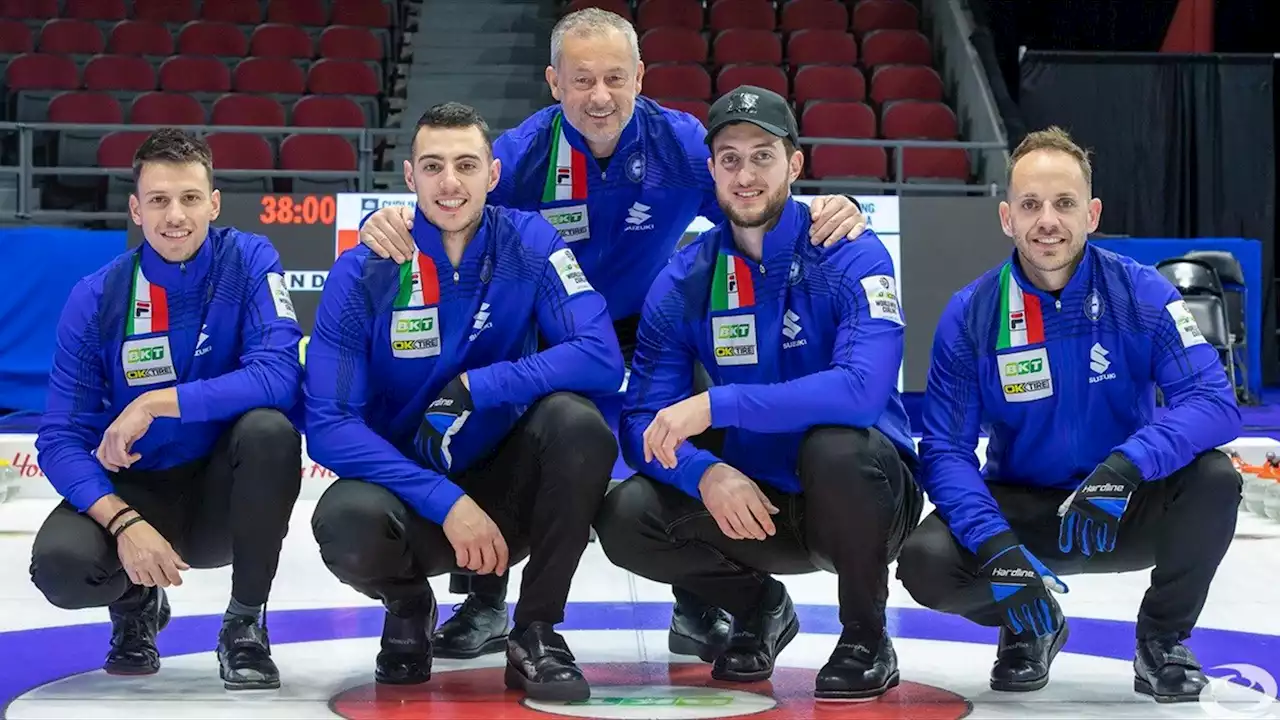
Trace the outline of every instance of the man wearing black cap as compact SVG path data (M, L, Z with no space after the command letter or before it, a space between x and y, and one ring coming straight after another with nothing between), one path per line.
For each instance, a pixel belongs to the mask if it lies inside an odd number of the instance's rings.
M787 589L771 575L827 570L838 574L841 638L828 663L817 674L815 696L824 700L875 698L899 683L896 656L885 629L888 566L920 516L924 499L912 476L918 460L896 384L903 353L903 323L892 258L870 229L851 242L820 249L807 241L811 213L789 193L803 166L795 117L782 96L746 85L721 98L712 106L707 139L718 200L727 219L678 252L650 289L644 305L619 434L625 459L641 472L607 494L596 523L602 547L613 563L652 580L681 587L734 616L729 648L713 659L714 679L749 682L770 678L776 657L800 629ZM708 392L694 392L694 362L705 365L713 385Z

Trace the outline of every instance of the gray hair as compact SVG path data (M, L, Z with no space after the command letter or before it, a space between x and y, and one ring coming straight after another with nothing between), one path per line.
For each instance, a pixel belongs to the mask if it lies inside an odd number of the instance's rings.
M605 34L609 29L617 30L627 39L633 62L638 65L640 56L637 33L632 23L618 14L594 7L590 7L567 14L554 25L551 35L550 58L552 66L558 69L564 37L570 34L580 37L586 37Z

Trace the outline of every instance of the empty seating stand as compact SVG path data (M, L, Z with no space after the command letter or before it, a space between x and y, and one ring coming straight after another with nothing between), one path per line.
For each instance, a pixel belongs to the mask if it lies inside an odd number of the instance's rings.
M243 126L380 127L391 48L392 6L383 0L0 0L0 58L3 62L3 109L7 121L81 123L86 127L37 139L37 164L126 168L146 132L104 133L93 129L94 124L185 124ZM269 137L230 133L210 133L217 169L276 169L357 171L357 153L352 140L335 136L306 135ZM279 191L290 190L288 183L261 181L246 186ZM340 190L352 184L313 179L321 187ZM73 177L69 185L83 185L85 177Z
M704 118L713 99L741 84L755 84L778 91L794 103L804 137L823 137L957 140L955 113L948 107L928 38L920 32L920 9L914 0L600 0L574 0L563 5L566 12L589 6L606 8L634 20L647 69L643 92L666 106ZM897 157L883 148L828 145L810 146L807 175L812 179L843 179L892 180ZM971 177L967 151L956 149L908 148L902 151L904 181L965 182ZM831 103L829 110L809 111Z

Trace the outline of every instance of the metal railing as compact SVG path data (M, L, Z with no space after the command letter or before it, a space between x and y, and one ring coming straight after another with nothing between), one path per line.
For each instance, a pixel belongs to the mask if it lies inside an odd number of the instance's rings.
M37 165L35 156L40 134L61 132L93 141L115 132L148 133L162 127L176 127L200 136L215 134L247 134L271 137L298 135L332 135L354 140L358 167L353 171L215 169L215 179L264 179L304 177L319 180L354 180L352 190L373 190L376 182L393 183L403 175L399 172L375 170L375 153L380 138L393 138L402 132L399 128L376 129L344 128L182 125L39 123L0 122L0 136L17 133L17 165L0 165L0 177L16 176L16 203L0 203L0 220L98 221L127 220L127 212L122 210L79 211L41 208L34 204L35 178L48 176L71 177L111 177L132 180L132 167Z
M958 149L983 153L1003 153L1007 151L1006 143L995 141L888 140L884 139L800 137L801 146L836 145L883 148L900 152L892 152L893 164L890 181L827 178L816 180L800 180L793 184L796 189L834 192L865 191L891 191L895 194L909 194L914 193L970 195L978 194L994 196L1004 191L1003 186L996 182L984 183L912 181L904 180L904 154L900 150L918 148ZM970 171L975 165L971 155L969 161Z
M43 208L35 203L36 179L49 176L72 177L110 177L132 181L132 167L36 165L36 150L41 134L62 132L92 141L113 132L146 133L165 126L126 124L17 123L0 121L0 148L5 134L17 133L17 165L0 165L0 180L7 176L16 176L16 203L5 202L0 182L0 221L41 221L64 222L97 221L125 221L128 217L126 210L67 210ZM200 136L212 134L248 134L272 137L295 135L331 135L354 139L358 165L356 171L245 170L215 169L215 179L263 179L304 177L319 180L353 180L351 190L365 192L398 187L403 178L399 170L382 171L375 168L378 139L399 137L404 131L398 127L381 129L190 125L176 126ZM793 187L802 191L994 195L1004 190L995 183L975 184L951 182L903 181L903 153L894 151L892 179L888 181L860 178L805 179L796 182ZM830 145L881 147L891 150L910 148L948 148L983 153L1003 153L1008 149L1000 142L900 140L837 138L801 138L801 146ZM94 189L83 189L83 193L95 193ZM976 165L970 155L970 167Z

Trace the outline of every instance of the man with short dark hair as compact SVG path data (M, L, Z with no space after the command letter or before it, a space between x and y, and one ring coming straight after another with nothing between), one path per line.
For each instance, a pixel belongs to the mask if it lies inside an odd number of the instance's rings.
M300 489L301 438L290 418L300 407L299 329L278 254L266 238L210 225L219 215L221 195L213 186L211 151L203 140L167 128L151 134L134 156L135 191L129 198L130 219L142 229L144 242L74 286L59 322L47 407L36 441L43 470L63 499L34 538L31 579L52 604L67 609L108 606L112 623L111 648L103 668L110 674L141 675L159 671L156 637L171 615L164 588L182 584L183 570L232 566L232 594L216 644L221 676L228 689L277 688L281 681L270 654L264 611L291 512Z
M1098 226L1103 203L1091 194L1091 166L1086 152L1057 127L1029 134L1012 155L1008 196L999 209L1002 228L1015 242L1011 258L952 296L937 328L923 411L922 483L937 509L913 534L902 551L897 576L919 604L1001 629L989 686L998 691L1032 691L1046 686L1053 659L1067 641L1068 625L1051 591L1067 592L1058 575L1124 572L1154 567L1137 620L1134 689L1161 702L1197 701L1208 680L1184 642L1194 628L1214 576L1234 534L1242 482L1228 457L1215 448L1238 437L1241 420L1232 385L1178 292L1157 270L1087 243ZM981 471L975 450L982 430L989 436L986 467ZM1155 415L1155 389L1162 389L1167 412Z
M363 245L343 253L331 271L323 291L309 352L305 384L310 454L341 477L319 500L312 525L324 562L341 581L384 604L387 612L374 677L384 684L422 683L430 679L437 608L428 577L459 572L501 577L512 564L529 557L507 644L506 685L541 700L573 701L589 698L589 686L555 626L563 620L569 589L618 452L605 418L583 395L613 391L623 381L623 362L603 298L595 292L554 227L538 214L485 205L502 169L489 147L484 120L470 107L448 102L426 112L418 124L405 170L406 185L417 194L414 255L403 264L380 258ZM538 333L549 346L535 353Z
M734 618L728 648L708 658L715 679L746 682L769 678L776 658L800 629L786 586L771 576L827 570L838 574L841 640L818 675L814 694L825 701L876 698L899 682L896 656L884 625L889 563L920 516L923 499L912 477L916 459L910 428L896 386L904 345L904 326L891 255L870 230L854 241L823 250L809 243L810 212L789 194L803 167L794 115L785 99L759 87L740 86L712 106L708 132L709 167L726 220L680 251L656 280L647 297L620 430L623 454L641 472L608 493L596 524L604 552L616 564L649 579L687 589L707 604L727 609ZM713 381L710 391L696 392L691 374L696 360L706 367Z
M589 281L604 296L627 363L634 351L636 327L645 294L697 216L719 222L722 218L708 166L704 127L693 115L664 107L640 94L644 72L636 29L625 17L591 6L565 15L552 28L549 63L543 74L557 104L542 109L495 140L494 151L503 164L502 176L487 201L498 206L539 212L554 225L577 256ZM442 626L437 636L437 653L443 657L472 657L501 649L507 626L505 577L453 578L452 592L471 592L457 613ZM668 644L672 652L702 655L718 651L728 639L728 617L676 587ZM810 242L827 246L858 236L866 224L853 198L836 195L815 198L811 205ZM382 257L406 258L413 250L408 208L386 208L372 214L361 228L361 240ZM619 395L599 399L606 408L620 405Z

